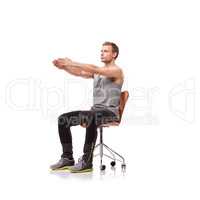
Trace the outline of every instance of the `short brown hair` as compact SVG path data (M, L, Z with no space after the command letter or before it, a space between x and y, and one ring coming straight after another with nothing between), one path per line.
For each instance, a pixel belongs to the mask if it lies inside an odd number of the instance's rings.
M115 59L118 57L119 53L119 49L117 45L115 43L106 41L106 42L103 43L103 46L106 45L112 46L112 51L116 53Z

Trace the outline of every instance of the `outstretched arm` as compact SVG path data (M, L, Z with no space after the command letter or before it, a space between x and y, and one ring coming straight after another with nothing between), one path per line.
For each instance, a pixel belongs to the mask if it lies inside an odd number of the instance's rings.
M61 65L60 61L59 63L59 58L58 60L54 60L53 63L54 65L60 69L62 69L71 74L77 76L84 78L93 78L94 76L94 74L93 73L84 71L80 68L79 68L72 66L65 66Z
M72 61L70 59L66 58L62 59L59 59L57 60L60 66L67 69L71 68L69 67L79 69L88 73L94 74L98 74L103 75L109 77L114 77L118 78L122 76L122 70L118 67L114 66L108 67L98 67L94 65L90 64L84 64Z

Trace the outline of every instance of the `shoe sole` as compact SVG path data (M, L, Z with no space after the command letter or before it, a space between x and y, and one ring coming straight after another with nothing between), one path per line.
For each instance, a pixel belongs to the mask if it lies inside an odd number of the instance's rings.
M60 168L54 169L50 169L53 171L59 171L70 170L71 167L74 167L72 166L65 166Z
M93 171L92 167L91 169L77 170L72 170L71 168L70 172L73 173L81 173L92 172Z

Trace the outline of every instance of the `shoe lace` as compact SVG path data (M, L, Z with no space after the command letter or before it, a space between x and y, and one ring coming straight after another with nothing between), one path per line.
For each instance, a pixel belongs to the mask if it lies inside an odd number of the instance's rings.
M84 157L82 156L78 158L78 163L75 165L82 167L84 164Z

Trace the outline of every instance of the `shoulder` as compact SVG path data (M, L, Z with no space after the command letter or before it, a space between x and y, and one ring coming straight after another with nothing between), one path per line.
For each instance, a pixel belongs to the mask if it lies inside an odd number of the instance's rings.
M121 67L117 65L113 66L116 67L117 70L119 71L120 75L121 78L124 79L124 73L122 67Z
M122 68L116 65L112 67L115 67L118 72L118 76L113 78L113 81L118 84L123 84L124 80L124 73Z

